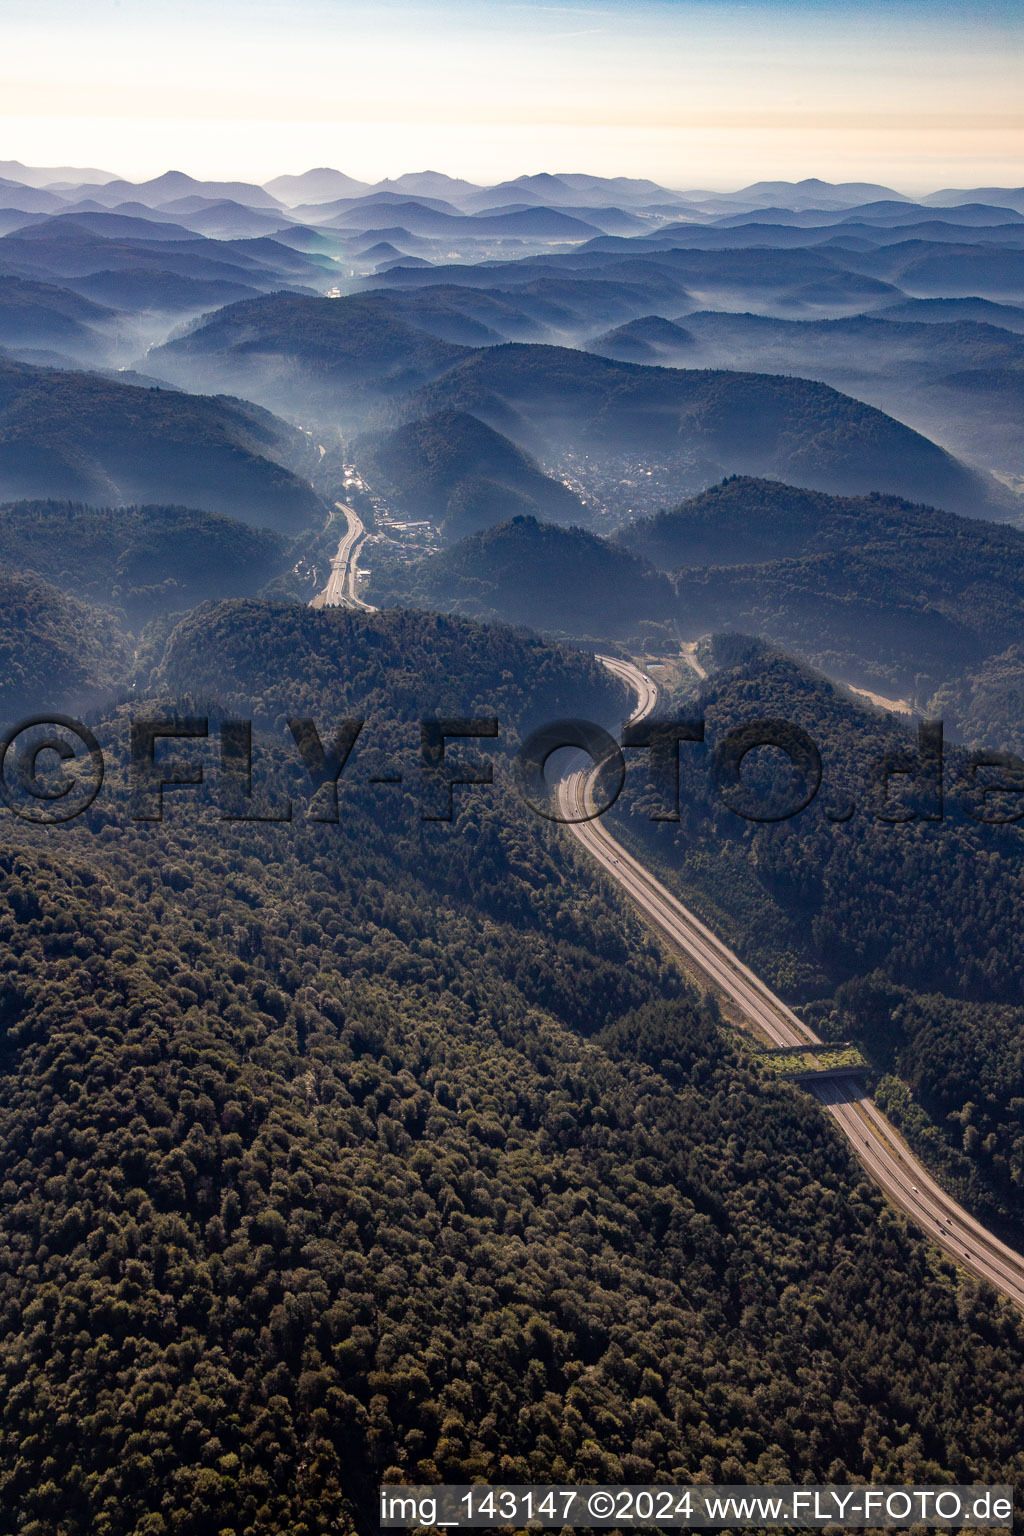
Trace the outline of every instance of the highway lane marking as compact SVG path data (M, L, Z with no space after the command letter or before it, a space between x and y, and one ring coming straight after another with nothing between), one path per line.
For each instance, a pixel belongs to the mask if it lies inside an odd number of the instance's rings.
M338 502L334 505L346 517L346 530L331 561L331 572L324 589L311 600L310 606L317 608L341 606L375 613L375 608L359 598L356 590L358 553L366 537L366 530L357 513L346 504Z

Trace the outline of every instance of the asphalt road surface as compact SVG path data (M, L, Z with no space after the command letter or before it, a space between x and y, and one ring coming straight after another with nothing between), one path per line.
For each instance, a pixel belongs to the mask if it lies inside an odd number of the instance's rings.
M375 611L371 606L360 599L357 593L357 559L360 548L366 536L366 530L360 518L352 508L340 502L334 505L345 515L347 527L331 563L331 574L323 591L315 596L310 605L315 608L342 606L361 609L365 611Z
M858 1076L807 1085L850 1143L861 1164L891 1201L963 1268L987 1280L1024 1311L1024 1257L1002 1242L944 1192L869 1099ZM644 914L714 988L723 993L751 1026L777 1046L797 1046L823 1043L747 966L607 831L600 818L569 823L569 830L627 893ZM599 657L609 669L634 689L638 702L633 721L653 713L658 697L657 685L635 666L615 658ZM567 815L581 815L590 805L590 771L572 771L555 789L560 810Z

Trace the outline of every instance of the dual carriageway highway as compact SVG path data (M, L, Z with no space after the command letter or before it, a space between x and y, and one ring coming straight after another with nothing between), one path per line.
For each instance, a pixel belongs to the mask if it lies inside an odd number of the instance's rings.
M554 788L558 810L571 833L631 899L647 919L713 989L725 995L748 1027L780 1048L823 1044L820 1038L703 923L609 832L600 817L593 814L592 788L597 769L570 771ZM1024 1311L1024 1258L987 1229L939 1186L872 1102L857 1077L824 1079L807 1085L885 1196L962 1268L988 1281ZM638 668L617 658L599 657L606 667L635 691L638 705L630 720L636 722L653 713L659 696L656 683Z

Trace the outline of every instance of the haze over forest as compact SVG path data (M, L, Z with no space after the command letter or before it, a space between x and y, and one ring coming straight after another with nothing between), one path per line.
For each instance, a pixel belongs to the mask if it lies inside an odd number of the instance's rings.
M365 1536L377 1527L380 1482L1024 1483L1024 899L1018 793L1024 748L1024 197L1020 174L986 175L893 174L884 156L854 173L765 177L618 174L608 158L515 161L613 170L367 174L301 160L265 181L241 159L208 178L92 154L88 133L44 164L0 163L0 723L52 711L86 721L107 763L95 800L65 824L25 808L36 776L71 772L37 744L0 783L0 1532L20 1536ZM615 808L575 829L533 813L514 787L515 749L540 724L585 718L618 735L631 716L705 722L679 746L679 806L668 816L652 753L633 748ZM742 781L769 815L737 815L713 766L753 720L789 721L821 754L821 788L792 816L794 773L766 743L749 752ZM129 725L149 712L187 732L153 749L167 777L162 818L138 814ZM495 719L499 734L447 741L454 798L422 771L421 721ZM999 7L967 5L978 35L963 78L977 82L1001 32ZM220 731L250 721L253 775L233 774ZM565 770L550 789L564 813L598 787ZM596 41L558 42L593 61L620 37L621 6ZM945 800L934 779L934 721L945 731ZM354 32L349 66L355 94L368 40ZM265 34L261 12L239 49L252 62ZM658 7L635 7L641 42Z

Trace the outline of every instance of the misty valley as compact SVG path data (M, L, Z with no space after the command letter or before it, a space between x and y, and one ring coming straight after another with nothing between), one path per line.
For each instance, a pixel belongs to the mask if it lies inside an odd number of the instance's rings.
M369 183L326 167L257 184L167 173L146 181L3 161L0 177L0 1533L22 1536L312 1536L378 1530L382 1484L1024 1484L1024 188L945 189L915 196L876 183L772 180L717 194L621 176L540 173L484 185L430 171ZM532 737L551 800L540 815L516 786L519 744ZM623 771L614 794L594 742L611 738ZM947 789L927 776L940 721ZM819 776L795 815L797 769Z

